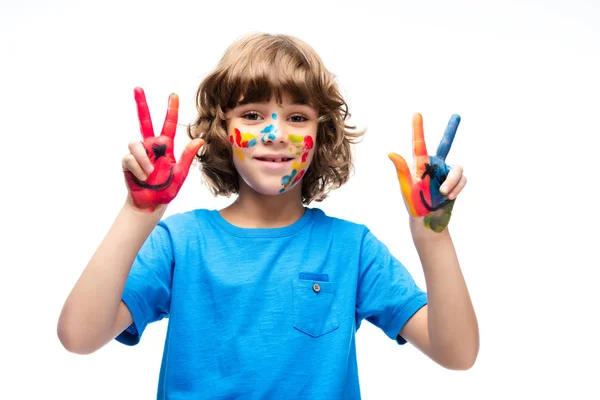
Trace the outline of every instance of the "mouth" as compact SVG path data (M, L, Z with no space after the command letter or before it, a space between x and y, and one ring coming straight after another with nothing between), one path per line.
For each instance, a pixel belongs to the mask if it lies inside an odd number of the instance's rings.
M276 158L256 157L254 158L262 162L273 163L285 163L290 161L294 159L294 158L287 157L277 158Z
M286 170L290 170L292 162L296 158L286 157L277 158L265 157L255 157L255 160L258 161L262 168L269 170L277 171Z

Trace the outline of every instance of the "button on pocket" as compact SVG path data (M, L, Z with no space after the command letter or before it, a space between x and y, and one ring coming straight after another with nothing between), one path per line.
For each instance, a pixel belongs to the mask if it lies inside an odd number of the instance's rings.
M339 327L338 320L338 311L336 297L335 284L332 282L317 282L313 280L306 280L292 279L293 299L293 318L294 328L313 337L318 337L334 331Z

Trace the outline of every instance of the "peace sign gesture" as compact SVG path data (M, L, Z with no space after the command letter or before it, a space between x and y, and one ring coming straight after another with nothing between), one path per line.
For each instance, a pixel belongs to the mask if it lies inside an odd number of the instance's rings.
M415 176L412 176L405 160L400 155L390 152L389 157L395 165L404 201L409 214L414 218L425 217L424 222L426 227L436 232L444 231L449 222L455 198L466 184L466 178L462 174L462 167L458 166L451 169L445 162L455 136L460 120L460 115L452 115L438 148L435 156L428 156L424 136L422 116L416 113L413 119L413 148Z
M125 156L122 163L127 185L129 190L129 199L137 209L151 212L157 209L160 205L167 204L175 198L188 174L191 163L201 147L205 142L201 139L194 139L186 147L178 164L174 156L174 138L177 126L179 99L176 94L170 94L167 113L160 136L155 137L150 114L143 89L137 87L134 91L143 142L131 142L129 146L130 153Z

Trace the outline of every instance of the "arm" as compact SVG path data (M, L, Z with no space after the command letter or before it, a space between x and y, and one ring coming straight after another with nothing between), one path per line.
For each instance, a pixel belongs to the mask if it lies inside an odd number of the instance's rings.
M162 207L153 213L138 211L126 204L121 210L106 236L93 256L66 300L59 318L57 331L60 341L67 350L80 354L88 354L97 350L110 341L132 323L132 317L121 298L132 263L143 244L161 218L166 207Z
M440 365L450 369L464 370L470 368L475 362L479 348L479 334L476 316L450 235L447 229L439 234L425 228L421 219L411 219L411 228L413 239L423 267L428 295L428 305L419 310L405 325L399 334Z
M474 364L479 348L479 335L476 317L451 238L447 229L455 199L467 183L461 166L451 168L444 162L453 142L460 120L459 115L452 115L435 155L429 157L426 147L421 114L415 114L413 121L413 151L415 159L416 175L412 177L405 159L394 153L390 153L390 158L395 164L405 205L410 215L410 227L414 243L423 267L427 289L428 305L416 312L400 331L400 336L412 343L440 365L450 369L468 369Z
M113 225L87 266L64 304L58 323L57 329L59 338L64 347L71 352L85 354L94 352L114 338L132 323L132 315L121 299L133 262L144 243L160 220L169 202L175 198L188 174L191 163L204 142L200 139L194 139L186 146L179 162L174 159L173 148L178 116L178 97L174 94L170 95L167 113L160 136L155 136L144 92L141 88L135 88L135 96L143 141L129 143L130 153L123 158L122 165L128 189L127 202L118 215Z

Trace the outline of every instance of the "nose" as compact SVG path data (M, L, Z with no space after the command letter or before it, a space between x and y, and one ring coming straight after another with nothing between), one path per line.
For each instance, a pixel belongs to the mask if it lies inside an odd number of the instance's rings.
M287 136L284 131L285 130L283 124L279 120L275 119L271 119L269 124L263 128L260 132L261 136L261 142L266 144L267 143L287 143Z

